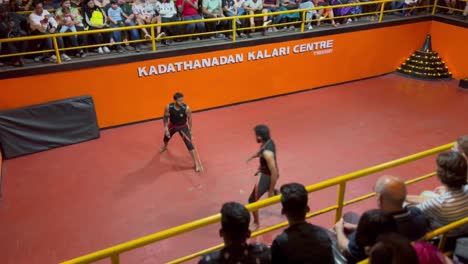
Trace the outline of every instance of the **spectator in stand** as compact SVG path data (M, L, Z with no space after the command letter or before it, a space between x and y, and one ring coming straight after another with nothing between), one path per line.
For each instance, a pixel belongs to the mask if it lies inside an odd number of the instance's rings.
M310 21L308 22L306 22L305 28L306 28L312 31L313 27L310 22L314 16L317 16L317 11L315 10L311 10L306 12L306 21ZM311 0L302 0L300 4L299 5L299 9L304 9L313 8L315 7L313 1Z
M332 26L337 27L339 23L335 23L334 19L334 12L332 8L328 8L326 9L322 9L318 10L318 12L317 16L319 19L319 21L317 21L317 26L320 26L321 23L320 20L324 19L329 16ZM330 6L329 2L328 1L330 0L312 0L315 7L316 6L320 7L323 6Z
M229 17L236 16L242 16L244 13L243 4L244 6L245 0L223 0L223 8L225 16ZM240 25L242 24L240 20L238 18L236 22L236 23Z
M427 219L419 208L413 207L404 207L403 205L406 199L407 191L405 183L400 178L386 175L379 178L376 183L375 188L378 206L381 210L392 216L396 221L399 233L403 235L411 241L415 241L420 239L429 231Z
M62 11L63 12L61 18L59 19L61 26L59 31L60 33L64 33L67 31L73 32L77 32L77 30L75 26L75 20L74 15L71 14L71 11L69 7L64 7L63 6Z
M155 24L161 24L161 18L159 14L155 10L153 5L149 3L145 0L135 0L132 6L133 13L135 14L138 25ZM166 34L161 31L161 26L157 26L156 28L157 34L156 39L158 40ZM150 35L145 27L142 30L146 39L151 39L151 35Z
M14 12L8 12L8 7L5 5L0 5L0 39L13 38L22 37L27 35L25 30L20 27L22 23L26 22L27 18ZM25 52L26 48L26 41L18 41L16 42L12 42L2 43L0 46L3 53L13 54ZM15 56L11 58L12 65L16 67L22 67L24 64L23 60L23 56Z
M245 4L244 5L244 10L246 10L246 13L251 14L249 15L256 14L261 14L263 9L263 4L262 0L246 0ZM252 17L250 19L250 26L253 33L255 30L255 19L256 18ZM263 21L263 26L267 26L267 25L272 22L267 20L264 16Z
M84 0L82 11L84 15L84 22L86 30L96 30L101 29L108 28L107 20L107 16L103 9L95 5L94 0ZM108 44L98 48L98 53L101 54L106 53L110 53L110 50L108 46L111 38L110 33L99 33L91 34L91 38L93 39L94 44L100 44L102 43L100 39L102 37L104 43Z
M227 17L239 16L243 15L244 11L243 7L242 6L245 1L243 0L223 0L222 3L223 3L223 7L224 15ZM238 34L239 30L239 28L242 24L239 18L236 20L237 28L238 28L236 33L239 37L243 37L246 35L242 33L240 35ZM232 26L232 20L228 20L228 28L230 29L234 28ZM230 34L229 33L229 38L232 38Z
M369 264L417 264L419 263L417 254L415 250L412 246L409 240L405 237L399 234L395 233L388 233L378 237L377 241L373 247L369 251Z
M44 10L42 2L36 2L33 4L34 8L34 12L29 15L29 22L32 35L44 35L53 34L57 32L58 23L56 21L50 14L47 10ZM54 48L51 38L40 39L40 45L49 50ZM43 60L47 58L52 62L56 62L57 58L55 54L50 56L47 53L37 57L36 56L35 61L39 61ZM57 37L57 44L59 49L63 48L63 41L61 37ZM61 53L61 57L63 61L67 61L72 60L65 53Z
M362 7L360 6L347 6L349 7L344 7L336 8L332 11L334 11L334 15L339 16L357 15L362 13ZM357 0L331 0L331 5L334 6L332 5L350 4L358 2ZM344 18L342 19L342 23L352 23L353 21L357 21L357 17L354 17L350 18Z
M205 18L225 18L223 10L222 0L202 0L202 11ZM226 20L222 20L224 21L218 21L214 22L215 25L214 30L220 30L227 26L228 25ZM217 38L225 38L225 34L220 33L213 36L211 37L212 39Z
M175 4L173 0L158 0L156 3L156 9L158 13L159 13L161 17L162 23L172 22L176 22L180 20L177 14L177 10ZM180 26L176 25L171 25L173 26L167 26L163 27L163 29L166 35L172 36L179 35L181 31ZM169 40L163 40L162 43L168 45L172 44L172 39L167 39Z
M269 249L263 244L258 243L254 244L248 244L247 241L251 234L249 229L250 219L249 211L242 205L236 202L230 202L223 204L221 211L221 229L218 234L223 238L225 246L222 250L205 255L198 263L203 264L240 263L247 264L266 264L271 263L271 258Z
M348 224L342 219L336 223L334 228L337 236L337 243L338 247L349 263L356 263L367 258L366 252L375 244L378 236L381 235L392 232L397 232L397 225L394 218L381 210L375 209L374 210L370 210L364 213L359 220L356 230L347 237L345 232L345 228Z
M75 32L84 31L83 18L80 12L77 8L71 6L71 2L68 0L63 0L60 7L55 11L56 19L59 24L59 32L63 33L66 32ZM86 39L87 35L82 35L78 36L72 36L66 38L65 41L66 43L67 38L71 44L72 47L76 47L79 45L86 45L87 41ZM75 55L78 57L86 57L84 52L81 48L81 50L76 51ZM70 11L67 14L63 11L67 9Z
M439 186L434 189L434 191L425 191L419 196L412 196L411 199L414 202L421 203L425 201L441 195L447 191L446 187L444 186ZM468 136L463 136L459 138L458 138L454 146L451 150L452 151L459 153L464 157L467 162L468 162ZM467 183L468 181L468 170L467 172Z
M186 21L195 20L200 20L203 18L202 17L199 13L198 8L198 4L199 6L198 0L177 0L176 3L179 12L182 16L182 20ZM196 22L198 23L188 24L185 30L186 33L191 34L195 33L196 32L200 33L205 31L205 27L204 22ZM199 41L199 37L194 37L196 38L191 38Z
M280 11L280 1L278 0L263 0L263 6L262 13L265 14L273 12L276 12ZM283 19L284 15L276 15L274 21L273 21L271 16L265 16L263 20L263 21L267 23L266 25L264 22L264 26L271 24L271 23L276 24L277 24Z
M132 26L136 25L136 17L134 13L133 15L133 11L131 5L129 4L124 0L118 0L118 4L122 11L122 16L126 19L123 21L125 26ZM140 35L137 29L131 29L130 31L129 29L130 35L132 40L138 40L140 39ZM135 50L136 52L140 52L140 46L142 46L138 43L134 43ZM126 35L123 41L126 42L128 39L128 31L126 32L122 32ZM128 43L123 47L130 51L130 49Z
M310 263L331 264L335 264L332 248L332 243L326 231L322 228L311 224L306 221L306 215L310 210L308 206L308 193L303 185L296 183L284 184L280 189L281 194L282 214L288 218L289 227L276 237L271 246L272 262L280 264L287 263Z
M468 217L468 198L467 173L467 162L461 154L456 152L440 153L436 160L437 166L437 176L446 189L446 192L438 196L420 203L420 196L407 196L407 201L413 204L417 204L417 206L426 216L429 220L432 229L439 228L448 224L459 220ZM463 226L447 233L447 238L446 248L450 250L454 248L456 238L468 234L468 226Z
M286 10L297 10L299 7L300 0L280 0L281 7L281 11ZM300 19L301 15L298 11L297 13L291 13L283 15L281 19L284 17L285 18L290 22L294 22ZM287 31L291 31L296 29L295 25L293 24L288 27L286 25ZM273 28L273 31L276 31L276 28Z
M34 10L33 3L33 1L31 0L10 0L10 10L13 12L26 11L30 11Z
M109 25L112 28L124 27L125 26L123 20L125 15L119 5L117 0L110 0L111 7L107 10ZM112 31L114 41L118 43L122 42L121 31L114 31L113 33ZM120 53L124 52L124 49L121 44L117 44L116 49L116 50Z

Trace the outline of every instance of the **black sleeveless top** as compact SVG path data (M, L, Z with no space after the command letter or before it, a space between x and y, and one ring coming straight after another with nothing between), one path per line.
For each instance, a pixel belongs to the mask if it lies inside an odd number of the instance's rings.
M271 172L268 166L267 162L263 157L263 152L267 150L273 152L275 161L275 165L277 165L276 162L276 148L274 143L273 140L270 139L263 145L259 152L260 160L260 167L259 171L262 173L269 175L271 175Z
M170 105L169 103L170 122L172 125L179 126L185 125L187 121L187 113L186 115L187 106L184 104L178 111L175 107L175 103L171 103Z

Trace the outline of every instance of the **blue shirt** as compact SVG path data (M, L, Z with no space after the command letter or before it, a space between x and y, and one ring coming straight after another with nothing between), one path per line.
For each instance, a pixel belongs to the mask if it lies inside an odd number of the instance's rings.
M117 21L121 21L123 20L121 14L122 11L120 7L118 7L115 9L113 9L112 7L108 9L108 16L114 20Z

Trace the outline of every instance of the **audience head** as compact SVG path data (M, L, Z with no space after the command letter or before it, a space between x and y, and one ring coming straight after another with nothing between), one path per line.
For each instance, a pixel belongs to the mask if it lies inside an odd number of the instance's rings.
M71 7L71 3L70 0L62 0L61 2L61 6L62 8L67 7Z
M302 184L296 183L290 183L288 184L284 184L280 189L281 194L282 214L286 215L290 222L299 222L304 221L307 213L310 210L308 206L308 194L305 188Z
M457 141L453 149L456 152L458 152L464 156L464 158L468 160L468 134L457 139Z
M391 232L397 232L397 226L394 218L390 215L378 209L374 209L366 212L362 215L359 221L356 232L356 244L361 248L365 250L374 245L378 236Z
M405 201L407 193L406 185L400 178L393 176L388 175L384 175L378 179L375 186L375 190L377 197L378 204L379 208L383 210L388 213L402 210L404 201Z
M416 252L407 238L399 234L395 233L386 233L386 234L379 236L374 246L370 249L369 256L369 264L418 264L418 257Z
M270 138L270 132L269 128L265 125L256 125L254 129L257 141L259 143L268 141Z
M95 6L94 0L84 0L82 3L84 8L93 9Z
M41 15L43 11L43 1L39 0L40 1L34 1L32 5L34 9L34 11L37 15Z
M221 211L221 225L220 236L223 237L224 241L226 245L237 244L245 243L246 239L250 237L249 225L250 223L250 216L249 212L242 204L235 202L228 202L223 205Z
M467 178L467 162L464 157L460 154L456 152L448 152L439 154L436 160L437 166L437 174L440 181L449 188L457 190L462 188L466 184Z

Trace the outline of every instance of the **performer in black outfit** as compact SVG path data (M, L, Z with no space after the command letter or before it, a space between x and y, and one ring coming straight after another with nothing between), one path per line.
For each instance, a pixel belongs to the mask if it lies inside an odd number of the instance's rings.
M248 159L247 162L258 157L260 158L260 167L258 171L255 175L260 175L259 182L255 186L248 200L250 204L257 201L267 192L269 197L276 196L279 192L275 188L276 183L279 176L278 172L276 156L276 149L274 141L270 137L270 133L269 128L265 125L257 125L254 129L257 142L262 144L259 151ZM259 221L258 212L252 212L254 219L252 229L254 230L259 228Z
M191 131L192 125L191 112L188 106L184 102L184 98L182 93L175 93L173 97L174 102L166 106L163 119L164 123L165 135L163 140L164 144L160 151L161 153L167 150L167 146L169 141L174 134L178 132L184 141L187 148L190 152L192 157L195 164L195 171L200 172L203 168L196 149L195 148L192 141L192 135Z

